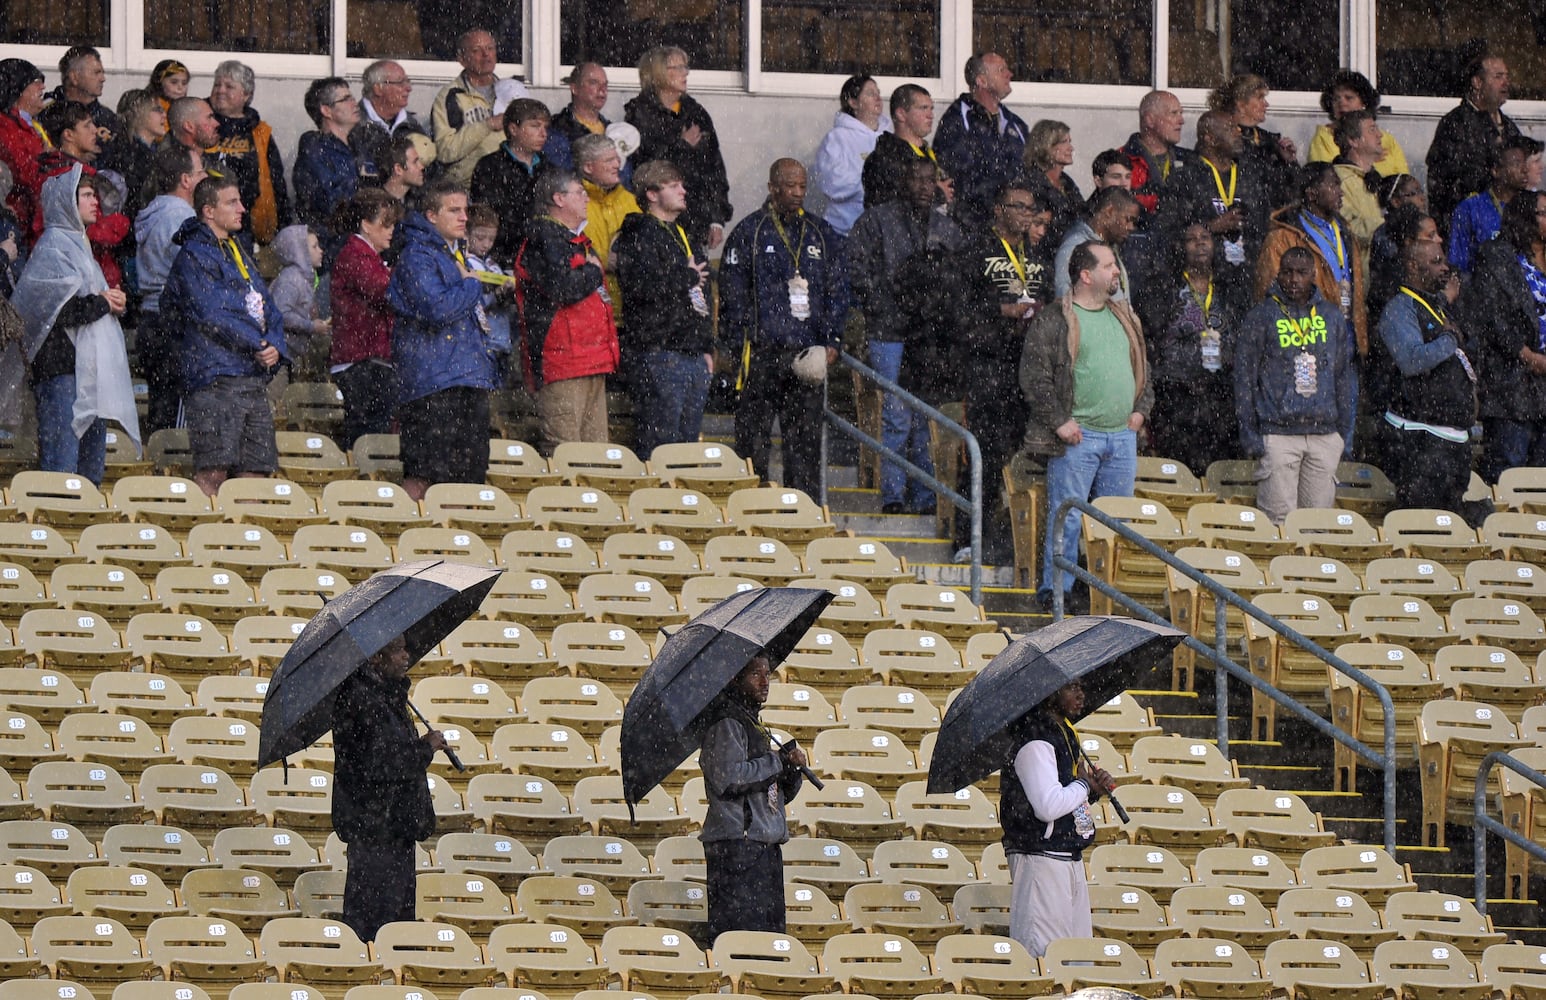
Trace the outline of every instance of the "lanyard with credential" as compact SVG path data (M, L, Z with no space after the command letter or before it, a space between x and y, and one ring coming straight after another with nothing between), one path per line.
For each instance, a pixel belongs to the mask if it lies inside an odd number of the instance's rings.
M777 211L770 212L774 227L781 241L792 258L795 276L799 278L801 270L801 256L805 247L806 222L803 209L798 212L800 223L800 228L797 239L797 246L791 245L789 238L778 215Z
M1203 158L1212 173L1220 198L1227 209L1231 207L1235 199L1238 177L1238 164L1232 163L1230 169L1230 179L1228 188L1226 192L1220 173L1210 160Z
M1197 296L1188 272L1183 271L1183 279L1186 283L1188 291L1191 297L1201 310L1205 321L1205 325L1211 326L1210 320L1211 306L1214 296L1214 285L1210 277L1208 282L1205 299Z
M1400 291L1420 304L1435 320L1442 327L1448 326L1447 313L1442 310L1436 310L1423 296L1406 286L1402 286Z
M248 269L245 263L237 242L234 238L229 238L225 242L243 279L252 287L252 280Z
M1323 221L1305 212L1300 212L1300 220L1306 231L1329 264L1335 258L1334 272L1337 281L1349 280L1350 272L1340 226L1335 220Z
M1022 289L1026 287L1027 277L1026 268L1014 251L1009 242L1002 237L999 237L1013 265L1021 283Z
M1312 330L1318 317L1316 307L1311 304L1309 316L1301 320L1295 319L1290 313L1286 305L1281 298L1273 295L1273 299L1277 304L1284 317L1296 332L1302 336Z
M685 250L688 263L691 264L695 258L688 238L683 228L678 224L669 224L674 227L676 233ZM664 220L660 220L660 224L663 228L667 228L668 224Z
M937 166L937 158L934 150L930 147L922 147L909 143L917 158L927 158Z

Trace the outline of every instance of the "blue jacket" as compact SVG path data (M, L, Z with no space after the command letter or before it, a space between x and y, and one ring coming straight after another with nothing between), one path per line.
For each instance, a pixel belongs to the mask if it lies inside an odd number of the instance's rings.
M392 332L392 357L400 379L400 402L409 402L452 387L495 388L495 371L484 329L477 316L483 289L478 279L461 276L456 260L446 242L420 211L405 216L401 228L405 245L388 285L387 298L396 315Z
M163 328L183 330L182 354L185 388L190 391L207 386L220 377L267 377L273 374L254 357L265 341L277 349L284 360L289 359L281 312L258 269L256 256L246 233L234 235L249 277L245 279L230 252L198 218L186 219L173 239L181 248L159 298ZM251 292L262 296L262 319L253 316L246 303Z
M738 223L726 243L720 270L722 340L734 346L749 338L754 344L798 349L815 345L839 347L849 308L849 284L839 244L840 239L826 222L804 211L786 232L791 245L801 252L799 275L809 282L810 319L798 320L791 314L788 281L795 276L794 262L777 231L767 204Z
M1315 435L1343 432L1352 425L1353 393L1351 358L1353 352L1341 312L1316 290L1307 309L1279 302L1279 288L1274 282L1265 301L1245 315L1235 347L1235 401L1243 451L1252 458L1264 454L1264 435ZM1315 357L1316 391L1308 397L1296 391L1295 360L1302 352Z
M962 93L945 111L935 132L934 145L942 170L954 179L958 203L957 216L967 229L987 225L996 188L1021 174L1024 150L1030 131L1025 122L1005 105L1000 104L999 115L1001 130L996 130L984 109L967 93Z
M333 212L342 203L351 199L358 188L360 170L355 155L348 145L334 136L318 131L308 131L300 137L292 174L297 216L300 221L323 232L329 231Z
M1454 210L1451 221L1447 256L1450 264L1463 274L1470 275L1481 245L1497 236L1501 225L1501 207L1489 191L1465 198Z

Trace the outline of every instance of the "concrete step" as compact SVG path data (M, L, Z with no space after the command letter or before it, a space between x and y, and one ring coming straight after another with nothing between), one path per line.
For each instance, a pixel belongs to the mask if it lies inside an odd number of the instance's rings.
M893 554L906 559L909 565L948 562L953 555L950 542L942 539L855 532L856 535L881 542L887 546Z
M886 515L875 512L845 512L834 509L832 515L833 521L838 527L852 531L856 536L869 537L886 537L895 536L934 539L938 538L935 515ZM954 545L950 544L950 555L940 562L950 562L954 553ZM939 539L943 543L949 544L949 540ZM829 503L833 493L829 489Z
M833 470L829 469L827 504L829 509L835 516L839 513L850 514L866 514L879 516L881 511L881 503L878 490L846 486L840 487L834 484L831 474Z

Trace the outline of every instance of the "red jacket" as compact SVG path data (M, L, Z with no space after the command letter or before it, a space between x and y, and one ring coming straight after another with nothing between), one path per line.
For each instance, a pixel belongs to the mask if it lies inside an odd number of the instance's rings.
M14 184L5 202L27 230L23 235L30 246L34 235L30 228L35 217L41 214L36 200L43 179L38 174L38 157L48 148L39 132L20 118L14 108L0 113L0 159L11 169Z
M389 360L391 356L390 339L394 315L386 295L391 273L379 255L362 237L356 235L349 238L338 253L333 269L331 282L332 336L331 365L342 365L370 359Z
M548 216L532 220L516 260L517 293L524 344L523 359L528 388L533 391L553 382L610 373L618 369L619 343L611 306L603 297L603 270L586 258L594 250L587 236L573 233Z

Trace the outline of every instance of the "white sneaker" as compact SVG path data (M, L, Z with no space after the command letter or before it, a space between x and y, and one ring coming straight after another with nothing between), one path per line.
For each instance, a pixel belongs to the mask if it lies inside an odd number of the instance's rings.
M953 558L954 563L959 564L969 564L972 560L972 550L970 546L966 546L957 550Z

